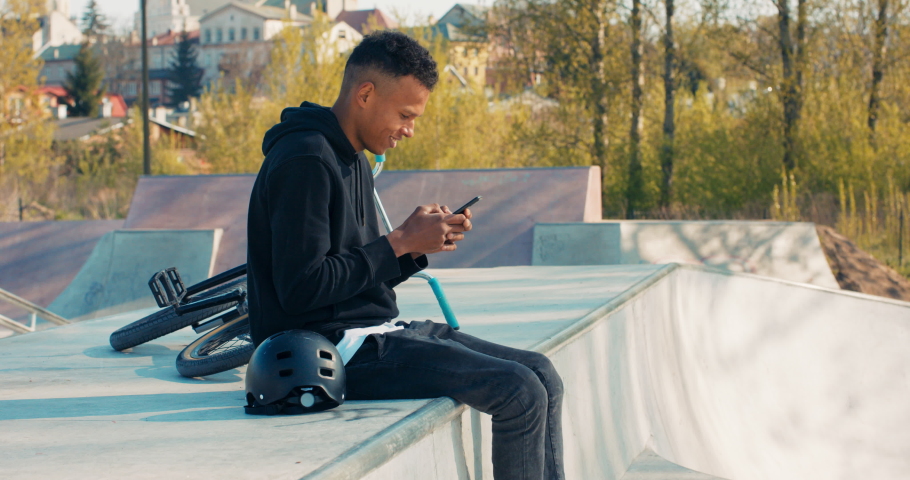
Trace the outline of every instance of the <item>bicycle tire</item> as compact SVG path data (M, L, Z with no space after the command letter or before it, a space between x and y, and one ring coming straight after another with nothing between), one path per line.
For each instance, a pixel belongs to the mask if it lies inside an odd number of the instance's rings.
M121 328L112 333L109 340L113 349L120 351L139 345L171 333L234 307L238 304L237 300L223 304L178 316L172 307L165 308ZM246 288L246 276L215 287L191 297L190 301L199 300L221 294L237 288Z
M183 349L178 356L176 362L177 371L183 376L191 378L211 375L222 372L247 364L252 356L255 347L250 336L248 316L246 314L207 333Z

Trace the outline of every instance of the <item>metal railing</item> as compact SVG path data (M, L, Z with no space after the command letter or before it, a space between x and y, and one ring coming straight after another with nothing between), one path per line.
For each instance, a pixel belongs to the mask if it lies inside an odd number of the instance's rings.
M59 325L66 325L72 322L39 306L12 293L0 288L0 299L23 309L29 312L30 322L28 325L18 322L0 314L0 326L8 328L17 333L27 333L34 332L36 328L37 318L40 317L52 323Z

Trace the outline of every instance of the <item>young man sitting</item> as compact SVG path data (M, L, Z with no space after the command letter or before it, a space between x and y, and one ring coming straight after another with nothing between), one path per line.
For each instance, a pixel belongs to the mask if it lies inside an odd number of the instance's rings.
M381 237L373 197L373 178L364 150L380 155L406 137L413 137L415 121L422 114L438 77L436 64L426 49L404 34L384 31L368 35L352 52L345 69L339 97L330 109L307 102L282 112L281 121L266 133L263 144L264 160L252 193L248 221L248 272L251 333L257 345L272 334L289 329L305 329L318 332L337 345L345 364L348 400L433 398L447 395L493 417L493 470L496 479L563 479L561 420L562 380L544 355L494 344L430 321L390 324L398 314L394 287L428 265L427 254L452 251L471 228L471 211L455 216L445 205L420 205L395 231Z

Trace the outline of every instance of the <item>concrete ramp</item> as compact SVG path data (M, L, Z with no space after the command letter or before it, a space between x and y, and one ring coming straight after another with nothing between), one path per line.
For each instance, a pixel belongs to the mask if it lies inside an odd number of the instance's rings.
M534 232L533 265L545 266L566 265L654 264L674 263L704 265L735 272L750 273L837 289L839 285L831 271L820 243L814 224L801 222L741 221L603 221L594 223L541 223L536 226Z
M517 267L438 270L465 332L511 346L544 352L553 360L566 385L563 418L567 479L651 480L724 478L730 480L905 479L910 471L910 403L910 304L752 275L731 273L693 266L622 265L569 267ZM107 346L108 333L150 312L144 310L0 340L0 433L0 448L5 453L0 472L4 478L46 478L65 472L68 478L275 478L400 480L491 479L491 419L449 399L349 402L334 410L302 416L255 417L242 414L244 367L200 380L180 378L173 365L177 352L194 337L189 328L120 354ZM410 280L398 288L403 320L442 319L431 292L423 282Z
M600 171L598 167L558 168L474 170L410 171L383 172L376 180L376 185L394 227L403 222L416 206L435 202L450 206L453 210L480 194L484 199L472 208L474 215L474 229L453 253L431 257L431 268L489 267L531 265L534 225L539 222L585 222L598 221L602 218L601 205Z
M247 218L250 196L256 175L194 175L190 176L147 176L141 177L134 193L124 228L131 229L219 229L223 231L222 239L215 260L214 273L219 273L247 262Z
M0 222L0 287L43 307L47 307L71 282L90 255L101 236L123 226L123 220L94 221ZM4 302L0 302L0 315L15 318L26 313Z
M169 267L178 267L184 282L189 285L210 277L213 269L213 259L217 253L221 230L117 230L104 235L67 288L48 306L49 310L71 320L82 320L155 306L154 301L148 289L148 280L156 272Z
M593 167L482 170L400 171L385 171L376 180L376 186L393 224L397 226L420 204L437 202L456 208L479 194L485 198L475 208L475 229L457 251L449 255L433 257L430 265L435 268L485 267L530 264L534 223L562 221L578 222L599 220L601 216L599 168ZM128 229L223 229L224 235L215 266L216 273L246 263L248 205L256 175L207 175L203 176L164 176L142 177L137 186L125 224Z

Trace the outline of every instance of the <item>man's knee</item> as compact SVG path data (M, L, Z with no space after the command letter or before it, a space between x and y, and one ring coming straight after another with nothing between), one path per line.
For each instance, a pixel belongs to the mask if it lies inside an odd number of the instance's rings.
M538 376L549 393L550 398L559 398L563 396L564 392L564 385L562 380L551 360L545 355L535 352L529 352L529 366Z
M521 408L521 414L538 414L546 411L548 403L548 395L546 389L537 376L530 368L516 363L510 368L501 373L500 381L503 385L501 403L499 409L504 410L512 407Z

